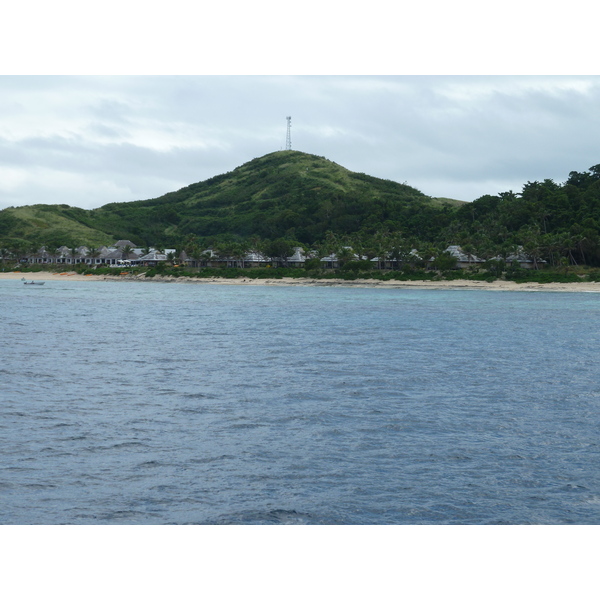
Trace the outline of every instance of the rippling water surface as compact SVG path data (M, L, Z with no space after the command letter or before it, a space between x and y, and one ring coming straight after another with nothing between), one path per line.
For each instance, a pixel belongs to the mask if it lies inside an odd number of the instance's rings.
M7 524L588 524L600 524L600 368L598 363L600 296L582 293L548 293L162 284L146 282L48 282L42 288L5 280L0 283L0 523Z

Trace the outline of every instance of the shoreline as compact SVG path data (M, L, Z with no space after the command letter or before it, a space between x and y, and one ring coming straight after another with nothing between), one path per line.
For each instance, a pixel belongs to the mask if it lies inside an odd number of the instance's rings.
M328 287L356 287L394 289L405 289L412 288L438 290L469 290L510 291L583 292L593 292L600 293L600 282L552 283L520 283L498 280L490 283L466 280L438 281L386 281L363 279L358 280L293 278L272 279L226 278L193 278L156 275L152 278L147 278L143 275L108 276L104 275L83 275L72 272L57 273L40 271L35 273L0 272L0 280L17 280L38 281L43 280L48 282L69 280L74 281L140 281L160 283L226 285L301 286Z

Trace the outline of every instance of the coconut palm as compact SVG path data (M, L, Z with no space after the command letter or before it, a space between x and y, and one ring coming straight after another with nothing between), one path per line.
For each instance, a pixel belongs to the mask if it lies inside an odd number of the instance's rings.
M10 250L6 247L0 247L0 260L3 265L4 265L6 259L8 259L11 255L11 254Z
M124 246L123 246L121 251L122 253L122 260L126 260L129 259L129 256L132 252L133 248L128 244Z
M79 255L79 251L77 247L74 244L73 248L70 249L69 252L71 256L71 260L72 264L75 264L76 257Z
M95 259L100 255L100 251L98 248L94 247L89 247L87 255L90 259L90 264L95 264Z

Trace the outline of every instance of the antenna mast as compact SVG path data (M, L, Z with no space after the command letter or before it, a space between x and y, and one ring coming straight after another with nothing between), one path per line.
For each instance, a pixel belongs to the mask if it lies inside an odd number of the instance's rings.
M286 118L287 122L287 126L286 145L286 150L291 150L291 116L287 116Z

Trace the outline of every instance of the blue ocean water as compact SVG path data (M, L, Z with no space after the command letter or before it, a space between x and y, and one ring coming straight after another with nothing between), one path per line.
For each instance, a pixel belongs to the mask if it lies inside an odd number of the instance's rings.
M18 281L0 281L0 524L600 524L600 334L600 296L590 293L506 292L294 286L288 287L117 282L47 282L45 286L24 286Z

